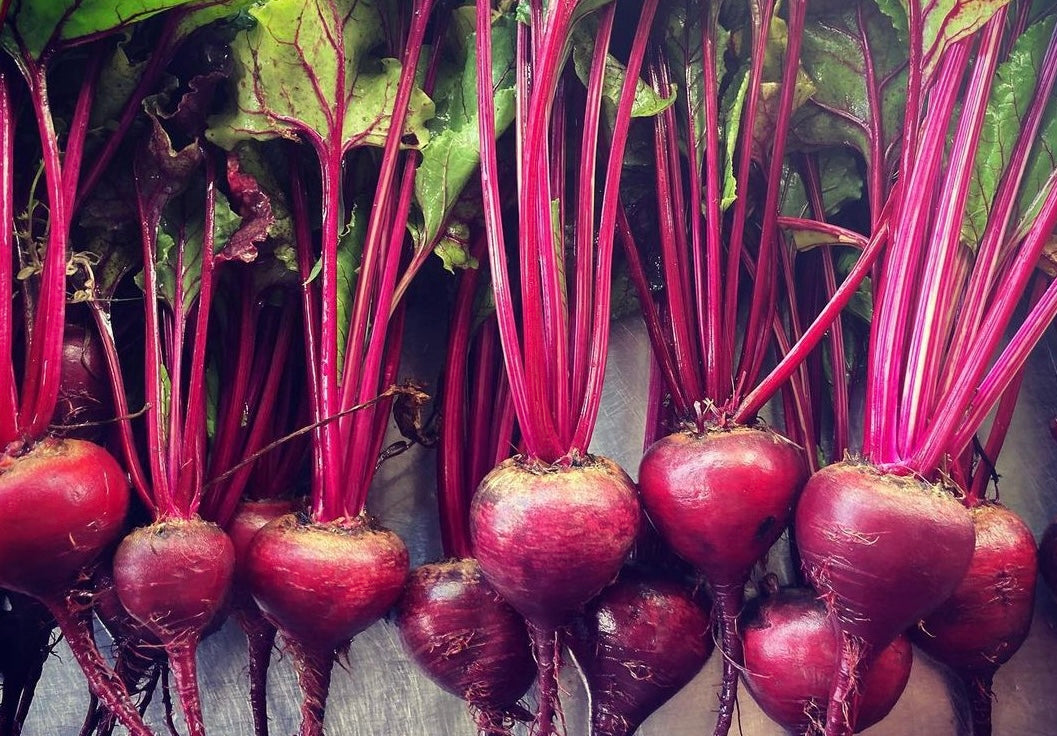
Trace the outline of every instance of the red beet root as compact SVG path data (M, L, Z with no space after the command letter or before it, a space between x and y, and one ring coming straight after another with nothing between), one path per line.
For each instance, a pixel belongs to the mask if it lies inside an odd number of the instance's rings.
M951 595L964 576L972 557L974 537L972 521L967 509L943 488L912 477L883 474L869 466L844 462L828 466L812 476L804 490L796 512L797 542L806 574L827 603L831 619L842 633L840 670L831 693L826 734L834 736L852 733L856 722L859 663L930 613Z
M991 684L995 671L1016 653L1027 637L1032 620L1037 576L1037 556L1033 534L1018 516L1001 505L987 503L971 508L976 537L975 548L968 572L952 595L914 631L915 642L927 653L955 670L966 684L974 723L973 736L991 736Z
M82 440L45 438L20 455L5 452L0 461L0 585L40 600L54 616L80 666L84 670L91 692L101 699L134 736L151 736L131 701L125 687L99 653L92 639L90 613L76 609L70 597L92 564L121 534L129 500L129 486L123 471L111 455L97 445Z
M587 613L574 626L570 644L590 691L592 736L629 736L654 712L672 697L700 671L713 650L709 613L685 585L669 580L651 580L639 574L626 574L589 605Z
M483 578L476 560L465 559L425 565L413 571L398 606L396 622L404 645L414 660L434 682L467 702L474 713L478 727L484 734L510 734L510 721L532 719L517 703L532 683L536 670L524 621L494 590Z
M264 525L251 542L246 569L254 599L283 636L294 657L304 698L300 736L321 736L331 672L336 654L347 647L352 638L379 619L398 599L408 575L409 562L407 549L395 533L376 525L365 515L328 524L311 523L291 513Z
M825 605L809 590L785 589L751 603L741 619L745 669L743 674L747 688L766 715L794 734L816 734L820 732L836 668L839 637L828 618ZM908 681L912 662L912 649L907 636L899 636L872 661L862 679L857 732L867 728L883 719L896 704Z
M266 695L267 675L277 630L263 615L251 595L246 572L250 543L261 527L275 519L295 511L296 505L291 499L267 499L258 501L243 501L238 507L227 530L235 551L235 571L232 586L232 605L236 619L247 638L249 661L249 688L251 711L253 715L255 736L268 736L267 704Z
M550 734L558 698L556 673L560 668L561 638L557 630L572 618L616 576L636 538L641 513L634 487L627 474L609 459L588 456L579 463L563 466L528 465L516 458L504 461L485 477L471 502L470 531L473 548L485 578L514 609L527 619L538 668L537 690L540 703L536 718L536 729Z
M727 734L732 723L741 653L736 620L743 603L743 587L755 563L764 556L788 525L796 499L809 474L802 449L772 431L738 426L729 430L714 430L703 433L677 432L660 440L648 449L640 466L639 487L647 514L672 548L704 575L712 588L724 659L724 669L716 734Z
M60 390L54 420L58 425L78 425L104 422L113 418L114 413L104 351L101 342L95 333L75 323L66 323L63 342ZM97 441L104 435L103 426L81 427L61 430L65 436Z
M115 554L113 564L115 588L123 607L161 641L169 658L189 731L194 736L204 736L205 732L197 683L195 653L203 632L223 606L229 591L234 567L234 549L226 534L214 524L200 520L169 519L136 529L122 541Z

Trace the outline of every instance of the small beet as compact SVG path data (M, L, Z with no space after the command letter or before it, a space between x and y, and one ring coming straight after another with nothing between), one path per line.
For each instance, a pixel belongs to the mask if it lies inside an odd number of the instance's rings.
M104 350L96 333L76 323L67 323L63 335L62 359L59 395L53 422L61 426L101 423L114 418L114 410ZM99 441L105 434L102 425L62 429L63 436Z
M506 724L513 720L524 720L527 714L517 703L532 683L536 670L525 622L494 590L482 576L476 559L464 559L421 566L412 572L397 609L396 623L406 650L431 679L447 691L461 698L470 705L480 730L487 734L510 734Z
M671 580L651 579L639 573L626 572L589 605L587 611L574 625L570 645L586 681L590 695L592 736L630 736L643 722L681 689L701 670L713 650L709 612L686 585Z
M1015 654L1027 638L1033 616L1038 565L1035 542L1031 531L1015 513L997 503L985 503L970 508L976 535L975 549L968 571L952 595L914 631L914 642L931 656L955 670L966 684L974 723L973 736L991 736L991 684L995 671Z
M192 736L205 736L196 671L196 650L203 633L221 610L229 593L234 567L234 548L228 536L217 525L198 519L167 519L135 530L122 541L114 555L113 568L115 589L122 604L131 615L150 630L162 643L169 658L189 731Z
M299 515L287 514L263 526L251 541L246 569L254 599L282 635L294 657L303 694L301 736L322 735L327 693L335 656L348 647L352 638L382 617L399 598L408 575L409 561L407 549L396 534L377 525L364 514L326 524L314 523Z
M808 470L802 449L774 431L743 426L702 432L678 431L653 444L642 459L639 475L640 490L648 516L674 551L698 570L711 585L720 640L724 656L719 712L714 734L726 736L733 720L741 652L736 620L743 604L745 584L755 563L765 555L788 525L796 499L808 477Z
M966 573L973 553L974 533L970 512L945 488L911 477L882 473L868 465L843 462L828 466L813 475L805 487L796 511L797 544L806 574L827 603L832 623L842 632L840 669L832 690L827 718L827 736L841 736L853 732L856 722L858 682L861 663L934 610L950 596Z
M824 718L832 682L836 673L839 636L828 617L825 604L811 590L783 589L765 598L759 598L750 603L740 621L744 652L743 676L748 689L767 716L793 734L815 734ZM900 635L875 657L863 676L861 687L862 693L856 732L866 729L883 719L895 705L908 682L912 663L912 649L908 637Z
M267 676L277 631L276 627L264 617L251 595L246 571L250 544L259 529L275 519L295 511L296 503L289 499L265 499L254 501L244 501L239 504L227 529L235 550L235 571L232 586L232 607L237 621L247 638L249 661L248 675L251 711L253 716L255 736L268 736L267 699Z

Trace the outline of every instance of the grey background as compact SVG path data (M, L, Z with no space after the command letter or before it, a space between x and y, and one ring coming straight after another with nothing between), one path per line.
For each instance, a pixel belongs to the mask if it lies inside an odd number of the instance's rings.
M336 669L326 724L330 736L428 736L475 733L461 701L441 691L418 672L403 652L393 626L381 621L355 640L348 661ZM1002 501L1022 515L1038 537L1057 512L1057 447L1045 425L1057 412L1057 338L1051 333L1034 357L1006 448L1000 459ZM1048 591L1040 587L1035 620L1027 644L995 677L994 733L998 736L1057 736L1057 606ZM613 457L633 474L640 458L648 364L648 342L637 319L615 323L605 397L592 450ZM402 536L412 551L412 564L430 561L441 554L435 510L433 452L415 448L382 468L372 493L371 511ZM201 685L208 732L218 736L251 735L243 637L236 626L231 622L203 643L199 654ZM943 669L916 651L910 684L889 718L866 732L872 736L960 736L968 733L961 696L948 685ZM69 652L61 645L46 666L25 736L76 736L89 698ZM721 660L714 655L699 676L642 727L642 736L699 736L712 731ZM289 657L275 654L269 682L269 706L274 736L296 733L299 697ZM444 330L424 325L410 327L414 338L405 373L427 377L443 348ZM586 734L586 700L578 675L570 664L562 675L563 697L570 736ZM731 733L747 736L776 736L784 732L759 712L750 695L741 689L739 716ZM163 733L160 704L153 704L148 715L150 724Z

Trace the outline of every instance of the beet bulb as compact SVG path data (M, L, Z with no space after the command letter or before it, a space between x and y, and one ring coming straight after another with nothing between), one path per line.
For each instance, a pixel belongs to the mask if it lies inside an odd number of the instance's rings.
M975 532L975 547L969 569L952 595L913 632L915 643L931 656L952 668L966 685L973 722L973 736L991 736L992 693L991 686L995 672L1014 655L1027 638L1033 616L1037 575L1037 555L1033 535L1026 525L1015 513L996 503L984 503L970 508Z
M404 646L412 658L436 684L467 702L482 734L510 734L509 724L515 720L530 720L531 716L517 704L533 682L536 670L525 622L494 590L482 576L476 559L463 559L421 566L412 572L397 608L396 623Z
M823 723L831 686L837 671L837 658L840 635L828 618L825 604L811 590L786 588L756 599L749 604L739 621L744 651L744 678L746 686L765 714L791 733L801 736L820 733L819 724ZM907 636L901 634L873 659L862 678L858 720L855 729L859 732L882 720L894 707L909 680L912 662L912 648Z
M741 655L736 619L743 605L744 586L755 563L763 557L787 527L797 496L807 479L808 471L802 449L777 433L762 428L736 427L729 429L715 429L702 433L687 431L671 434L652 445L642 459L639 478L640 490L647 513L671 548L700 572L711 586L724 661L718 718L714 734L727 734L732 723Z
M797 506L795 522L798 546L804 570L812 584L827 603L832 624L841 630L840 667L834 683L827 714L826 736L843 736L855 732L861 664L938 607L952 594L968 569L973 552L974 532L970 512L945 488L917 478L883 473L870 465L844 461L826 467L814 474L807 484Z
M574 624L569 643L586 682L590 695L592 736L631 736L642 723L696 676L713 651L709 610L688 586L677 581L648 577L640 572L625 571L617 582L604 590Z

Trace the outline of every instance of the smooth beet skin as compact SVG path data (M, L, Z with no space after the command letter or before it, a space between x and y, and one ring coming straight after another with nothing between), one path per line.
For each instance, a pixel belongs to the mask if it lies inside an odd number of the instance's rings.
M714 649L709 611L686 585L671 580L653 579L634 573L627 573L588 605L588 610L573 626L569 643L587 683L590 695L592 736L629 736L651 715L688 683L701 669Z
M483 479L472 501L470 523L472 545L484 576L509 604L540 630L553 630L567 622L616 577L636 537L640 522L640 507L633 483L619 465L605 458L588 456L582 463L569 466L534 466L515 458L503 462Z
M298 505L291 499L266 499L264 500L245 500L240 502L226 530L234 548L235 556L235 571L232 584L233 598L237 605L248 603L256 607L250 596L247 575L249 549L254 536L263 526L272 521L295 511Z
M135 530L122 541L114 555L113 570L115 589L122 604L129 613L148 628L165 644L192 632L199 636L224 604L230 588L235 559L233 545L225 533L214 524L198 519L168 519Z
M64 331L59 395L53 422L59 425L76 425L98 423L113 419L114 411L104 351L100 340L94 331L75 323L67 323ZM62 429L63 435L94 441L103 436L105 427L99 426Z
M804 569L816 589L830 602L831 610L842 630L861 639L872 648L881 648L930 613L952 594L968 570L973 551L975 534L970 513L950 492L915 478L880 473L870 466L843 462L828 466L811 476L796 510L797 543Z
M754 600L742 616L740 624L744 654L743 676L748 689L766 715L793 734L815 734L825 715L831 684L836 673L838 637L828 618L826 608L812 590L784 589L768 597ZM871 662L861 682L862 695L856 731L864 730L883 719L894 707L908 682L912 663L912 649L908 637L900 635Z
M262 527L252 540L246 569L254 599L285 636L319 652L332 653L384 615L400 596L408 574L409 560L407 549L396 534L373 523L366 515L325 525L312 523L295 514L287 514Z
M797 496L809 476L802 449L770 430L740 427L728 430L712 430L704 433L679 432L666 436L650 447L641 462L638 478L642 502L651 520L675 552L693 565L713 585L742 585L754 564L766 554L788 525Z
M100 446L82 440L45 438L17 457L7 454L0 457L0 587L24 593L50 603L59 601L103 551L121 535L129 501L129 485L124 473L114 458Z
M1016 653L1027 638L1033 618L1038 565L1034 538L1029 528L1015 513L997 503L985 503L971 508L976 537L974 554L967 573L952 595L913 632L915 643L931 656L955 670L966 684L974 723L974 736L988 736L991 732L991 685L994 673Z
M466 701L474 712L479 730L488 733L510 733L503 723L528 715L516 704L532 684L536 670L525 622L495 591L482 576L476 559L465 559L425 565L412 571L403 595L398 604L396 622L405 649L429 677L442 688Z

